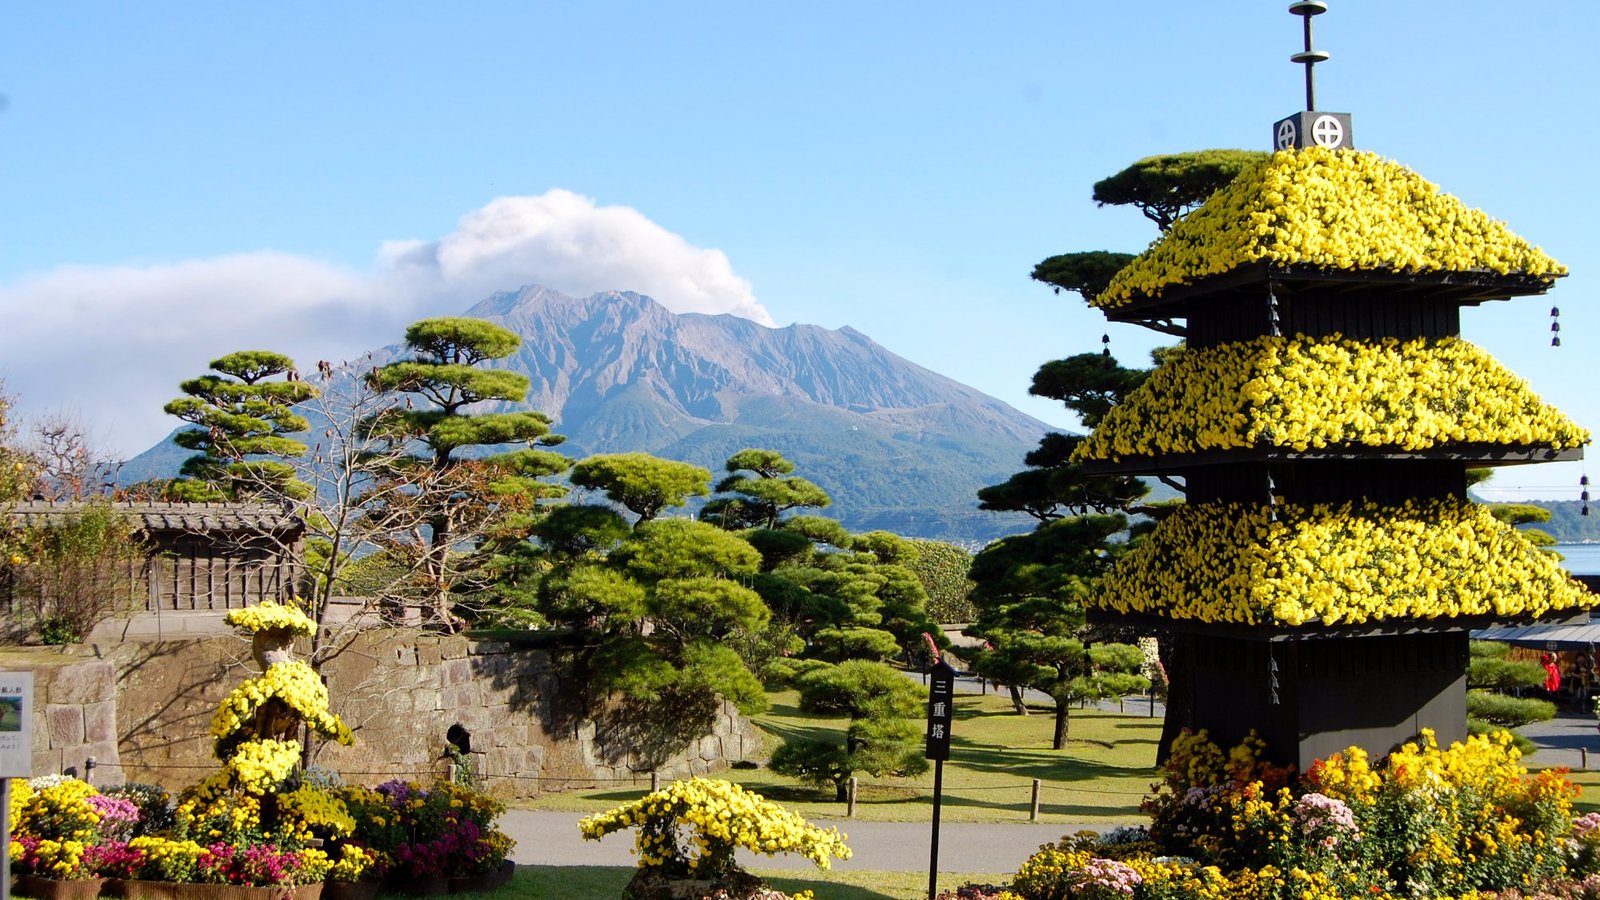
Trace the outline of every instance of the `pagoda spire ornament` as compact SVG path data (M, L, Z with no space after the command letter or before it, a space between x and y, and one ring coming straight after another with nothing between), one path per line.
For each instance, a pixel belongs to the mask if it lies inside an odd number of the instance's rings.
M1336 149L1353 147L1350 114L1316 111L1314 69L1315 64L1330 59L1327 51L1315 49L1313 43L1312 18L1329 10L1325 0L1298 0L1289 5L1288 12L1303 19L1304 49L1290 56L1291 62L1305 66L1306 109L1278 121L1273 126L1273 145L1275 150L1302 149L1313 146Z

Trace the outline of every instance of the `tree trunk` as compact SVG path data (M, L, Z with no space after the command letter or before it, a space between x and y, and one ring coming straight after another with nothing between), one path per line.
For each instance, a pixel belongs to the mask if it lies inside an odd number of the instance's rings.
M1052 750L1063 750L1068 739L1070 702L1058 698L1055 702L1055 711Z
M836 793L836 802L841 803L848 803L848 781L835 781Z
M1009 685L1008 688L1015 712L1019 715L1026 716L1029 714L1024 701L1023 690L1020 686L1013 685Z
M1193 728L1194 641L1193 635L1170 632L1160 637L1160 658L1168 679L1165 716L1157 754L1157 765L1163 765L1170 755L1172 744L1185 728Z

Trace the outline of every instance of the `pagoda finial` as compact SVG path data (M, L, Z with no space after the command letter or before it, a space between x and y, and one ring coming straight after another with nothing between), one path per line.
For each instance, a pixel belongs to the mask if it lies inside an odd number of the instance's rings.
M1350 115L1345 113L1316 113L1314 65L1330 58L1328 52L1313 48L1312 18L1328 11L1328 4L1322 0L1297 0L1288 6L1289 13L1303 18L1304 50L1291 55L1290 60L1305 67L1306 110L1274 123L1274 146L1276 150L1297 149L1313 146L1332 148L1348 148L1352 146Z
M1314 64L1328 60L1330 55L1325 51L1314 49L1312 18L1326 12L1328 8L1327 3L1322 0L1300 0L1289 5L1289 13L1303 17L1304 47L1302 52L1293 54L1290 58L1293 63L1305 65L1306 110L1316 111L1315 97Z

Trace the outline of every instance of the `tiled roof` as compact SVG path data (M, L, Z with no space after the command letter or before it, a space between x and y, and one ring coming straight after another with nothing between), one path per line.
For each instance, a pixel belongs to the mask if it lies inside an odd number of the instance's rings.
M111 502L111 509L140 518L144 531L227 532L276 532L297 530L303 525L282 508L273 504L235 502L221 503L137 502ZM45 525L86 506L83 501L39 501L35 500L10 504L0 508L13 523L24 526Z

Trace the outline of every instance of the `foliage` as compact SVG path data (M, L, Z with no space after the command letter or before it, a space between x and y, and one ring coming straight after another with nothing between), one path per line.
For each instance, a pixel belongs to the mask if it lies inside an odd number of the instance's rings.
M166 404L165 412L197 427L174 434L174 444L200 452L183 463L180 479L167 486L171 497L180 501L207 501L285 495L304 498L311 487L297 479L291 460L306 454L306 445L288 435L308 430L309 423L293 407L318 395L315 386L300 380L293 360L283 354L260 350L232 352L207 364L216 373L185 381L179 386L185 395ZM267 380L283 374L285 381Z
M1232 182L1243 172L1269 158L1265 152L1230 149L1214 149L1146 157L1093 185L1092 197L1100 205L1130 205L1137 208L1165 233L1180 217Z
M700 778L677 782L639 799L578 823L584 838L595 840L624 828L637 827L636 844L640 870L654 870L671 877L717 878L737 870L733 852L739 848L762 854L799 853L824 870L831 867L832 858L849 859L851 854L837 828L823 830L766 799L725 781Z
M1134 258L1133 254L1104 251L1088 251L1051 256L1037 264L1030 275L1033 279L1053 286L1057 294L1063 289L1078 293L1087 302L1092 303L1110 282L1111 278Z
M136 522L104 500L89 500L42 524L8 530L0 524L0 581L9 581L9 592L18 615L13 627L24 632L31 627L46 643L61 644L80 642L98 623L128 608L134 600L136 567L144 562L147 550Z
M1366 341L1324 338L1262 336L1246 341L1176 353L1104 417L1098 429L1074 451L1078 461L1265 446L1298 450L1351 446L1413 451L1462 443L1564 447L1587 444L1589 433L1537 398L1526 383L1477 347L1455 338Z
M1164 293L1165 289L1261 261L1277 266L1304 265L1336 270L1376 270L1409 273L1486 271L1502 275L1518 274L1549 282L1566 269L1478 209L1470 208L1406 168L1370 152L1309 148L1281 151L1244 172L1201 207L1174 224L1165 236L1118 274L1093 303L1098 307L1115 308Z
M1106 575L1090 602L1123 612L1155 613L1206 622L1277 623L1291 627L1491 613L1539 615L1552 610L1588 607L1592 597L1562 571L1555 559L1533 547L1479 505L1453 500L1424 500L1384 506L1371 503L1261 506L1230 503L1189 504L1171 515Z
M711 475L706 469L686 463L663 459L642 453L592 455L574 465L569 474L570 483L579 487L603 491L609 499L633 512L641 523L653 520L664 508L684 506L690 496L708 496Z
M842 744L827 738L790 737L774 754L770 768L818 786L833 785L837 799L844 800L849 779L858 770L877 775L925 772L928 763L922 754L921 733L908 719L918 713L926 698L926 690L884 663L857 659L811 670L792 678L800 693L800 709L819 715L848 717L850 721Z
M941 624L969 623L977 613L969 598L973 583L967 576L973 554L953 544L923 539L911 539L910 543L916 552L915 558L906 563L921 583L927 594L927 611L930 618Z
M795 467L777 451L751 448L739 451L727 460L725 468L730 474L716 485L717 493L734 495L710 501L702 512L702 519L730 528L760 527L775 528L781 515L793 509L827 507L832 502L827 493L808 480L791 474Z
M550 432L550 417L536 411L468 412L469 408L492 401L522 403L529 389L529 378L505 370L480 368L481 364L510 355L521 341L513 332L482 319L449 317L420 320L407 328L404 343L415 356L376 367L365 376L367 387L405 400L367 415L358 434L377 444L365 454L366 471L374 478L365 506L368 518L380 524L379 545L420 574L427 587L432 620L446 628L456 625L452 593L470 593L470 575L501 560L507 545L518 545L530 534L540 499L561 494L561 490L540 480L563 471L571 464L566 457L536 448L559 444L563 438ZM522 448L468 459L469 448L521 444Z
M1556 710L1554 702L1542 699L1516 697L1484 690L1468 690L1466 697L1468 721L1477 720L1495 729L1511 729L1535 722L1544 722L1554 718Z

